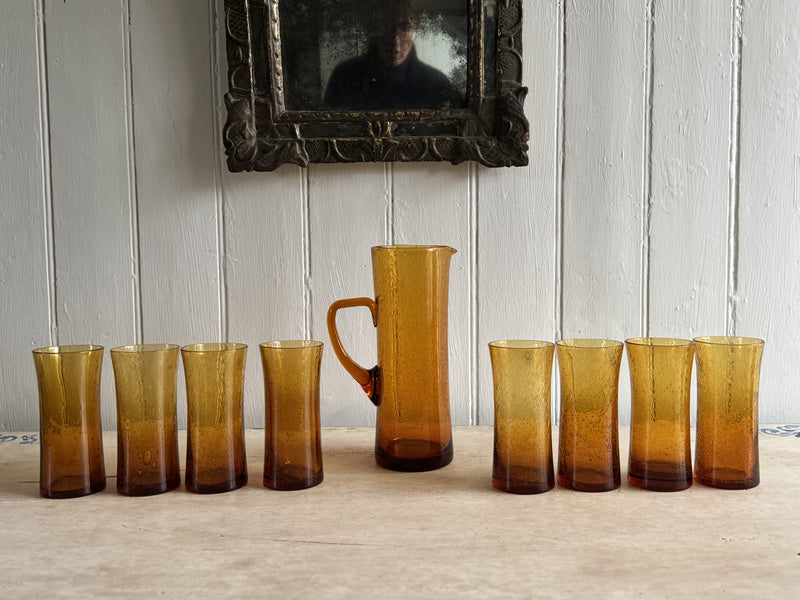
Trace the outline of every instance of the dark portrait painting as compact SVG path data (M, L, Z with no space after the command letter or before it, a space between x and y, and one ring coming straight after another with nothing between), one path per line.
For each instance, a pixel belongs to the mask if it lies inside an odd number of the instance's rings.
M290 111L325 110L349 111L430 109L442 110L466 106L467 87L468 0L293 0L280 4L280 30L285 106Z
M222 132L230 171L269 171L288 163L304 167L316 163L395 162L451 162L474 161L488 167L527 166L529 125L522 106L528 89L522 85L522 0L224 0L229 90L224 99L229 114Z

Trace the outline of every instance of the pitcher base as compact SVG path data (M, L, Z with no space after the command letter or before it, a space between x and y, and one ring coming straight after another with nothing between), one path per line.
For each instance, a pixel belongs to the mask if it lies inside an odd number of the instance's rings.
M407 439L398 439L390 442L385 449L376 442L375 451L375 458L377 465L387 469L405 472L418 472L434 470L446 466L452 461L453 455L452 439L443 449L442 444L425 440Z

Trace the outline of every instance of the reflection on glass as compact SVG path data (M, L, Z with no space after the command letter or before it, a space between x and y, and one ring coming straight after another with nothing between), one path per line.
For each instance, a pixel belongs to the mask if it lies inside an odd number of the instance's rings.
M297 0L280 4L280 12L285 103L288 110L364 110L441 108L464 106L466 96L467 62L468 0L355 0Z

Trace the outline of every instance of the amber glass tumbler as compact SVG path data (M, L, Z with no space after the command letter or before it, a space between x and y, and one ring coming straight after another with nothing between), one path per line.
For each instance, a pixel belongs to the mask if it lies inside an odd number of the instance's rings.
M494 442L492 484L496 488L510 493L529 494L545 492L553 488L555 484L552 449L551 418L551 383L554 346L551 342L525 340L492 341L489 345L494 387Z
M557 479L560 485L577 491L592 492L611 491L621 485L618 437L618 383L623 347L622 342L604 339L571 339L558 341L556 345L561 385L561 398L558 472Z
M180 483L180 476L176 416L176 390L179 346L167 344L146 344L116 347L110 350L115 379L117 416L117 491L125 495L142 496L162 493L176 488Z
M197 493L215 493L231 491L247 484L247 473L243 419L243 399L245 364L247 347L243 344L229 343L209 343L186 346L181 349L186 381L187 407L187 451L185 483L187 489Z
M34 349L33 353L39 393L40 417L40 495L47 498L70 498L91 494L106 488L100 405L100 387L103 347L95 345L69 345Z
M312 487L322 482L323 478L319 409L319 382L323 343L316 341L299 340L266 342L260 345L265 387L265 445L264 486L276 490L297 490Z
M758 443L758 397L760 370L764 341L756 338L716 336L695 338L697 370L697 421L695 469L694 476L699 483L713 487L728 489L745 489L757 486L760 480Z
M655 491L678 491L686 489L692 485L690 422L691 375L694 352L694 342L683 339L649 337L625 340L631 381L632 404L628 482L639 488Z

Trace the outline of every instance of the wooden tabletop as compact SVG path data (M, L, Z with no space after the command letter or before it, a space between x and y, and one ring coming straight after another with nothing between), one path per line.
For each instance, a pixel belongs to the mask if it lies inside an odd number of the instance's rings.
M454 430L455 460L447 468L425 473L397 473L378 468L372 459L373 428L328 428L323 430L325 482L315 488L297 492L277 492L262 488L263 430L246 431L250 482L241 490L217 495L196 495L180 489L157 496L134 498L115 493L116 438L113 431L105 434L108 489L92 496L67 500L44 500L38 494L39 447L36 434L0 433L0 589L7 598L78 597L131 598L168 597L381 598L462 597L567 598L790 597L800 589L800 426L761 427L761 485L746 491L717 490L697 485L678 493L645 492L626 484L616 491L589 495L560 488L535 496L507 495L491 487L492 428L463 426ZM628 429L620 428L621 455L626 463ZM182 461L186 439L181 431Z

